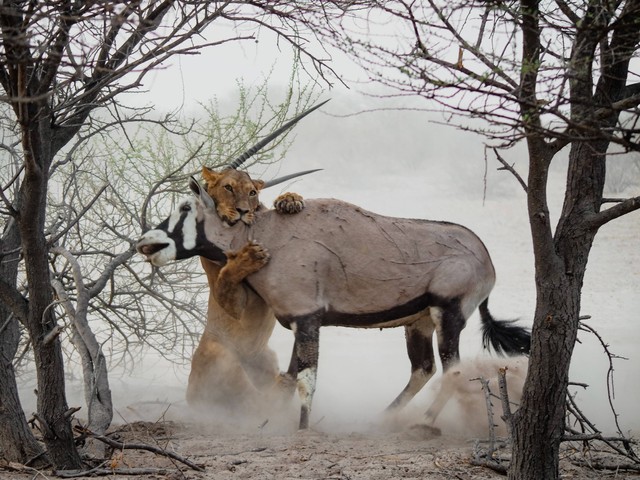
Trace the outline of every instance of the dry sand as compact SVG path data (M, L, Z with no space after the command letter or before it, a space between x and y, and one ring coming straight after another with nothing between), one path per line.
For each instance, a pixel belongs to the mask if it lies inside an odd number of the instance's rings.
M349 479L355 480L396 479L468 480L505 478L491 469L471 465L473 442L465 438L444 436L431 437L422 429L413 429L392 433L326 433L319 430L281 434L267 433L233 433L214 425L197 425L169 422L138 422L119 428L116 438L125 443L144 443L173 451L204 468L204 472L197 472L160 456L139 450L126 450L114 453L109 466L115 468L107 477L113 479L180 479L203 480L246 479ZM607 473L574 464L589 459L590 455L565 449L561 463L562 479L640 478L640 475L621 472ZM35 472L15 471L0 468L0 480L21 480L53 477L50 471ZM118 473L118 469L146 469L147 473L140 475L125 475ZM96 477L84 475L75 478L87 479Z
M296 423L298 408L295 400L277 413L238 417L222 412L193 412L182 403L148 402L133 399L118 410L118 418L127 420L111 427L111 437L128 445L142 443L176 453L202 467L205 471L199 472L161 456L146 451L130 449L112 452L110 461L104 465L110 479L181 479L204 480L243 479L404 479L465 480L505 478L500 474L488 468L471 465L476 441L488 437L485 399L478 382L469 382L469 378L485 374L504 360L469 363L458 375L454 369L450 375L435 380L436 387L444 381L451 398L435 423L442 432L440 436L422 423L424 408L413 404L393 417L380 416L368 421L340 417L340 412L326 411L311 417L314 422L310 431L298 432ZM640 478L640 474L625 472L605 472L590 468L584 464L602 457L596 450L584 452L580 443L562 445L561 470L563 479ZM53 477L51 471L38 472L4 468L0 464L0 480L21 480ZM527 365L511 362L509 377L510 396L517 401ZM123 469L145 469L146 474L126 475L119 473ZM508 451L498 451L500 459L508 460ZM502 423L497 433L504 436L505 430ZM85 474L75 478L96 478ZM497 418L502 412L494 411Z

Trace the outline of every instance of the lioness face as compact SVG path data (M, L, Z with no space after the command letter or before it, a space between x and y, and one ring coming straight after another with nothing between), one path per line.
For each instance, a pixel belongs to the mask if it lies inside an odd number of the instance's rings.
M208 194L214 199L219 217L228 225L233 225L239 221L249 225L255 221L255 212L260 204L258 195L265 183L260 180L252 180L247 173L232 169L227 169L217 172L203 166L202 174L205 181Z

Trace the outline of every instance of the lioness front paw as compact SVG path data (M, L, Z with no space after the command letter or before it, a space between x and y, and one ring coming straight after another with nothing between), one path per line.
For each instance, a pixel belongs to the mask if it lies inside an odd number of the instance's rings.
M241 280L248 275L258 271L269 262L269 253L266 248L254 242L250 242L236 252L227 252L227 262L223 270L228 277Z
M301 212L304 208L304 201L302 196L296 193L287 192L277 197L274 202L274 207L278 213L287 214L293 214Z

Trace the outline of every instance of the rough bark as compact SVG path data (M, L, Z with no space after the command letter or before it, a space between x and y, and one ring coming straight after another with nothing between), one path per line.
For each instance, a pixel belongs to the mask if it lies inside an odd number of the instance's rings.
M59 339L55 333L57 325L53 313L53 294L49 278L48 249L44 231L48 182L48 172L52 161L51 144L51 114L44 103L35 102L24 107L19 116L22 129L22 143L25 159L25 175L20 190L21 207L18 218L29 298L26 326L33 346L37 377L37 412L39 425L50 459L56 468L63 469L81 468L82 464L74 443L65 392L63 355Z
M523 71L520 102L522 117L530 120L525 124L529 154L528 205L534 252L537 301L534 320L529 368L520 408L514 417L512 464L509 471L510 480L559 479L559 449L564 428L565 400L570 364L579 324L581 290L589 254L597 229L597 223L592 221L600 211L606 171L606 154L610 141L605 137L594 138L590 128L606 130L616 124L619 114L611 110L609 115L596 115L596 109L622 97L628 72L628 62L637 38L633 28L623 31L622 39L612 38L612 48L616 53L609 64L603 65L601 77L594 95L593 63L598 41L592 30L606 25L608 18L599 2L591 3L575 38L570 65L570 90L571 120L585 129L571 132L572 137L564 205L555 233L550 228L546 197L548 166L555 153L539 133L542 129L537 110L535 65L539 64L540 46L539 13L537 0L523 0L523 67L530 66ZM624 8L636 13L638 7L631 0Z
M45 459L41 456L44 451L42 447L31 433L23 410L20 403L13 362L14 357L17 351L20 334L18 320L18 316L12 313L10 309L0 302L0 459L24 464L35 458ZM0 278L10 286L15 289L17 282L19 255L16 250L20 244L20 239L16 223L11 220L0 242L0 252L15 252L4 255L0 262ZM42 462L35 461L32 465L39 466Z

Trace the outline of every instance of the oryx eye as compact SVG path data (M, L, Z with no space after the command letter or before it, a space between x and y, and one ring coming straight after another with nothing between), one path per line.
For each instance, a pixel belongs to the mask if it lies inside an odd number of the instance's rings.
M257 194L256 190L251 190L249 193L250 196L255 196Z
M227 184L227 185L224 186L225 189L230 192L233 192L233 190L232 186Z
M190 212L191 210L191 205L189 204L184 204L180 207L180 211L183 212Z

